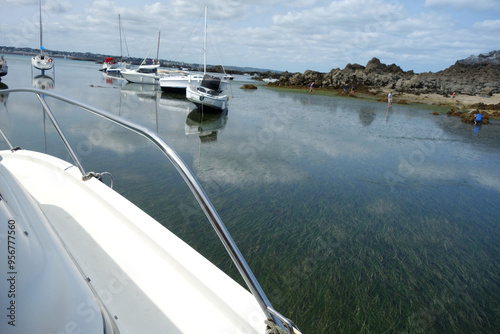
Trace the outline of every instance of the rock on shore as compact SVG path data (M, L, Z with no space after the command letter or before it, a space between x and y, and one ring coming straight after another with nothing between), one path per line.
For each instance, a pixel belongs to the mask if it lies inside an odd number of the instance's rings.
M303 73L283 73L275 84L281 86L308 86L311 82L315 82L315 87L339 89L346 85L353 85L358 89L371 90L375 89L384 90L392 90L403 93L422 94L436 93L450 96L454 91L458 94L491 96L493 94L500 93L500 51L493 51L487 54L476 56L471 56L462 60L458 60L455 64L444 70L434 73L429 72L416 74L412 71L404 71L398 66L394 64L388 65L382 64L379 59L373 58L364 66L357 64L349 64L343 69L333 69L328 73L324 73L307 70Z

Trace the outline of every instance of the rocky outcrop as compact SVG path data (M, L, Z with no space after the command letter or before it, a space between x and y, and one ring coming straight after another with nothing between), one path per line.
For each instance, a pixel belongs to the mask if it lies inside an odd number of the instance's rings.
M244 85L239 88L242 89L246 89L253 90L257 89L257 86L256 86L252 84L244 84Z
M388 89L396 91L418 94L435 93L448 95L454 92L461 94L476 95L476 94L489 95L500 93L500 51L493 51L485 55L473 56L458 61L453 65L442 71L434 73L429 72L416 74L412 71L404 71L398 66L394 64L388 65L382 64L379 59L373 58L364 66L357 64L349 64L343 69L333 69L328 73L324 73L307 70L303 73L286 73L282 75L276 85L285 86L308 86L313 81L317 87L340 89L346 85L353 85L358 89Z

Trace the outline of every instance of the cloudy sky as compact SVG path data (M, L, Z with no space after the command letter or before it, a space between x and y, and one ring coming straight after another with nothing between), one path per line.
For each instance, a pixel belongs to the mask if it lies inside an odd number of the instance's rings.
M379 0L286 0L208 0L204 1L172 0L161 1L149 0L42 0L44 47L51 50L91 52L108 55L120 55L118 19L120 13L128 51L123 42L123 56L145 57L156 41L161 29L160 59L200 63L202 59L204 16L204 5L208 5L208 34L207 63L297 72L309 70L327 72L334 68L344 68L349 62L364 65L374 56L386 64L394 63L406 70L421 72L442 70L454 64L456 60L500 49L500 0L441 0L409 1ZM38 0L0 0L0 45L39 48Z

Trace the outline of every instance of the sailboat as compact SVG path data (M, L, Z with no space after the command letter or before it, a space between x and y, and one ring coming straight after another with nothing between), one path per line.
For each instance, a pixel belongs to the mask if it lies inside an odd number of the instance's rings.
M206 50L207 28L207 8L205 5L205 19L204 50L204 74L203 79L199 85L191 84L186 88L186 98L193 103L200 109L207 112L221 112L228 109L228 96L223 93L224 88L227 86L228 82L218 77L212 76L206 74Z
M121 17L119 13L118 16L119 21L120 43L120 61L118 62L111 57L107 57L105 61L101 70L111 74L120 74L122 69L126 69L128 65L131 65L128 63L123 61L122 50L122 30L124 36L126 47L127 45L127 51L128 53L128 48L125 37L123 29L121 22Z
M141 63L137 69L122 69L121 72L122 76L128 81L133 83L146 84L158 84L159 80L161 76L158 72L159 65L159 54L160 36L161 32L159 32L157 46L157 54L156 63L149 65L145 64L151 50Z
M40 15L39 13L40 21L40 54L36 55L37 56L32 57L31 62L32 66L37 69L43 71L52 69L54 65L53 61L54 60L44 53L45 49L46 50L43 46L42 33L42 23L41 4L41 0L39 2L39 9Z

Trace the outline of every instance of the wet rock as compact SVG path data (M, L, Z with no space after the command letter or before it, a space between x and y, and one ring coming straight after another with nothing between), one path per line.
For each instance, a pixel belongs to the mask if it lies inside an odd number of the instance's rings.
M255 85L251 84L245 84L241 87L239 88L242 89L251 89L249 90L257 89L257 87Z
M480 94L482 96L489 96L491 97L493 93L493 89L490 87L485 87L487 88L483 88Z

